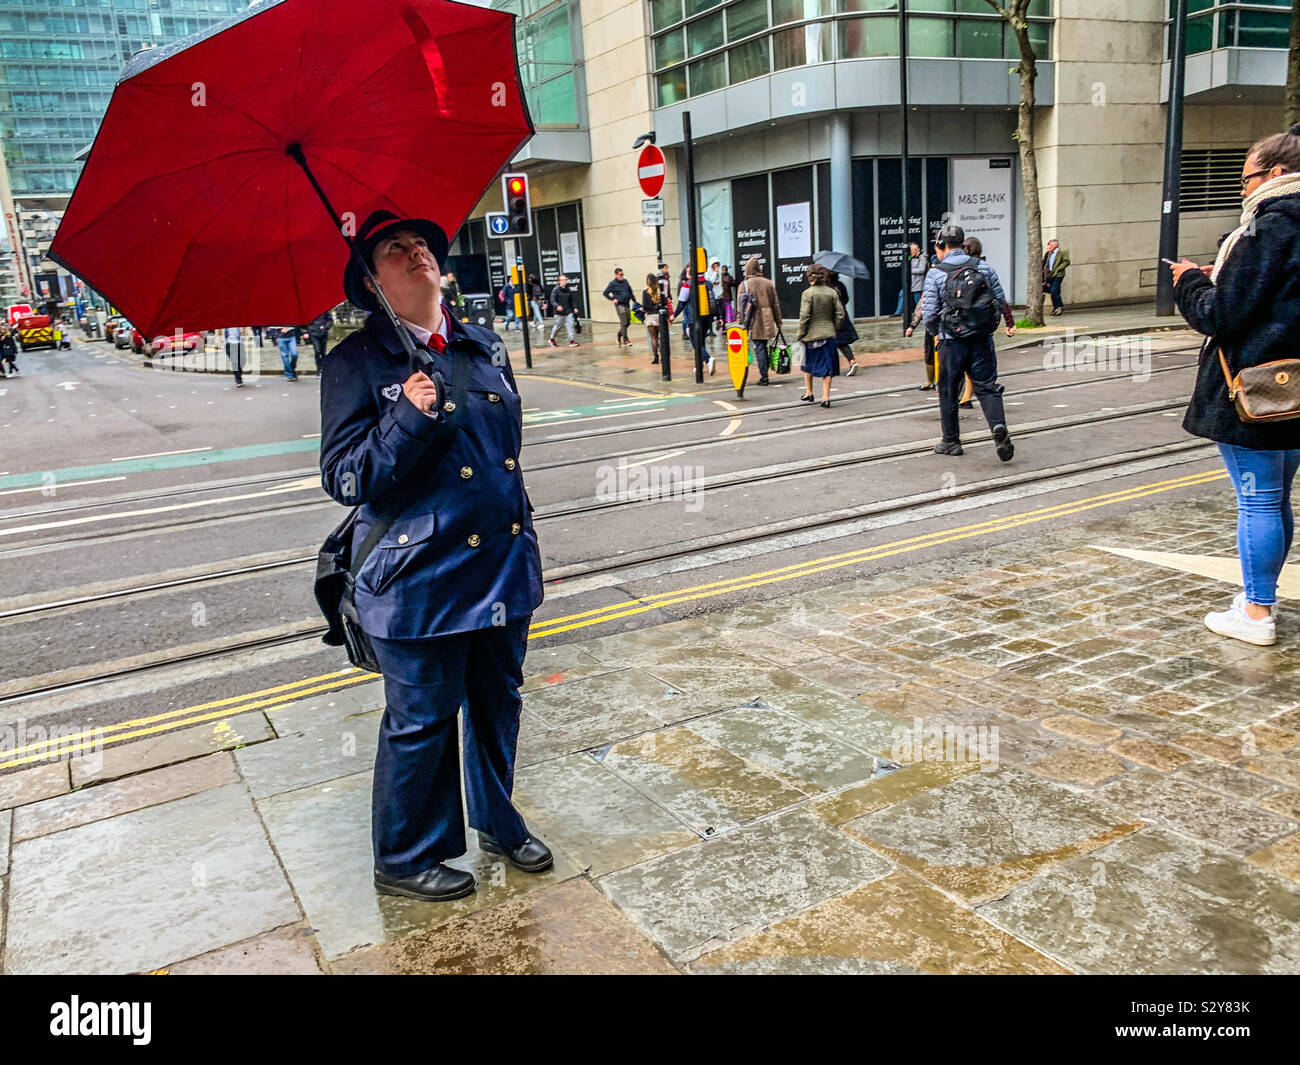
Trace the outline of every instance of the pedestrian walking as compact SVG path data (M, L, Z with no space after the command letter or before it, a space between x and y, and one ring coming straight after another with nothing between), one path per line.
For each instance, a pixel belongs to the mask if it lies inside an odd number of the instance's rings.
M927 330L936 333L942 439L935 447L936 454L958 456L964 453L960 440L958 405L965 374L970 376L1001 461L1010 461L1015 452L1006 424L1001 385L997 381L996 356L992 339L1005 295L995 270L986 262L970 257L962 248L965 232L957 225L945 225L938 234L938 264L927 272L923 297L923 316Z
M376 211L362 226L356 238L395 313L416 342L428 350L439 379L411 370L392 321L382 313L371 313L363 328L343 340L323 367L320 465L325 489L337 502L360 507L352 533L354 559L376 527L386 527L356 573L354 601L359 627L370 637L383 677L386 706L380 726L372 792L373 883L380 893L433 901L462 898L477 888L472 874L443 863L467 852L458 720L464 707L463 756L468 825L477 831L479 848L533 874L551 867L552 853L531 831L511 801L521 702L519 693L530 617L543 600L539 549L520 468L521 403L508 357L491 329L461 323L443 311L439 265L447 255L447 237L434 222ZM343 275L348 299L370 312L379 310L371 286L351 259Z
M511 329L512 324L516 326L522 331L523 326L516 313L514 297L515 293L522 290L508 279L497 295L505 304L505 320L504 327L507 332Z
M332 312L327 310L306 325L306 332L313 349L314 361L318 372L326 354L331 328L334 322Z
M263 347L263 340L264 326L252 326L251 331L256 343L259 348Z
M6 324L0 324L0 377L17 376L21 373L16 365L17 343L16 338L10 326Z
M555 337L562 323L566 326L569 338L569 346L578 346L575 329L576 311L576 294L569 288L567 275L561 274L551 292L550 301L555 320L549 336L549 344L553 347L558 346Z
M711 316L699 314L696 307L697 297L688 278L688 272L684 269L680 275L676 310L672 319L683 318L684 339L695 348L695 337L699 336L699 346L702 351L709 375L716 374L716 361L707 348L707 340L710 335ZM706 274L698 274L697 280L701 288L707 289Z
M750 346L759 375L757 385L769 386L770 351L768 346L779 334L782 324L781 310L774 283L762 275L759 258L753 255L743 266L743 279L738 290L738 324L748 331Z
M733 299L736 282L734 277L729 271L729 266L723 265L720 277L720 285L723 321L727 325L735 320Z
M1064 307L1062 296L1062 286L1070 261L1068 252L1061 248L1058 241L1054 238L1048 241L1043 259L1044 292L1050 296L1053 307L1051 314L1056 317L1062 314Z
M1262 647L1276 643L1276 585L1293 540L1292 486L1300 463L1300 417L1260 422L1244 421L1232 394L1233 380L1250 368L1296 357L1296 337L1300 331L1300 139L1299 124L1256 143L1247 155L1241 177L1242 212L1239 225L1222 244L1210 273L1185 258L1172 268L1176 305L1190 326L1207 337L1201 353L1196 384L1183 424L1188 433L1216 442L1234 487L1237 505L1237 539L1244 587L1227 610L1206 614L1205 625L1216 633ZM1300 375L1278 367L1274 372L1253 375L1268 387L1272 404L1278 411L1300 410ZM1236 398L1248 407L1252 397L1243 393Z
M532 317L532 323L539 333L545 329L545 322L543 310L544 292L541 284L536 275L528 275L526 283L526 294Z
M265 331L267 339L272 340L278 347L286 380L290 382L297 381L298 346L300 329L296 326L268 326Z
M613 278L604 289L603 296L614 305L619 324L619 328L616 339L619 346L632 346L628 334L633 296L632 287L626 279L622 268L615 268Z
M456 317L460 317L461 305L461 291L454 272L448 271L443 278L441 289L443 302L451 308Z
M657 274L647 274L645 287L640 300L644 315L644 319L650 344L653 366L660 363L659 326L659 314L665 307L665 303Z
M227 327L224 331L224 338L225 350L233 372L235 387L243 387L242 365L243 345L243 336L242 329L237 327Z
M810 264L804 273L807 286L801 295L799 325L796 339L803 343L804 351L801 367L804 379L805 394L800 399L806 402L814 401L812 378L820 378L822 382L822 408L830 408L831 378L838 375L837 335L846 315L840 296L830 283L830 271L818 264Z
M714 325L721 314L721 266L719 258L715 256L709 262L709 267L703 276L707 284L707 290L709 305L708 315L702 319L705 338L714 335Z
M848 309L849 296L847 288L839 276L838 272L827 270L831 287L835 290L846 313L836 332L836 346L838 354L846 359L848 365L845 376L851 377L858 371L857 363L851 346L859 337Z
M917 390L927 391L936 389L938 377L935 361L935 335L928 327L923 330L924 339L923 348L923 366L926 380ZM924 324L923 305L919 300L914 309L909 327L904 335L911 338L916 328ZM932 253L928 261L928 265L923 266L922 281L923 287L925 273L939 262L937 255ZM932 248L937 253L937 241Z

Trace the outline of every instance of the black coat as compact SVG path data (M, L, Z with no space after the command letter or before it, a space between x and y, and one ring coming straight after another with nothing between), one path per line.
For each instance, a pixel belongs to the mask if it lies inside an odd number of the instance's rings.
M1174 290L1176 305L1190 326L1214 340L1203 349L1194 392L1182 425L1189 433L1223 443L1264 450L1300 449L1300 420L1256 426L1242 422L1231 403L1214 345L1221 345L1233 374L1245 367L1300 354L1300 193L1262 202L1255 216L1255 233L1241 236L1214 283L1200 271L1187 270Z

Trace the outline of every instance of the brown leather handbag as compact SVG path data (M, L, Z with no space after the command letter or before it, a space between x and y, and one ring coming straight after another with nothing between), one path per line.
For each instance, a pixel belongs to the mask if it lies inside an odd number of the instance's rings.
M1300 418L1300 359L1282 359L1244 368L1234 377L1231 373L1221 346L1218 355L1227 386L1229 395L1241 420L1251 424L1277 422Z

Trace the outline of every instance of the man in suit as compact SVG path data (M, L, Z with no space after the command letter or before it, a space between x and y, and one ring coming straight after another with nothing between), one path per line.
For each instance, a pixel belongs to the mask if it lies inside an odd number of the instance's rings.
M355 552L382 513L396 515L357 573L354 601L360 626L370 638L384 677L386 707L380 730L372 797L373 880L379 892L435 902L463 897L477 888L472 874L444 863L467 852L456 720L464 706L464 766L469 825L478 831L480 847L526 872L541 872L552 865L551 851L530 832L511 802L524 653L530 616L543 599L540 556L520 467L521 403L505 347L492 329L460 323L442 302L440 266L447 254L448 238L436 223L378 211L365 221L356 237L401 326L394 327L355 260L347 264L343 286L350 301L372 312L364 327L336 346L322 366L322 483L332 499L361 507L352 536ZM405 328L432 361L436 376L413 372L395 328Z
M1050 295L1053 306L1052 315L1057 316L1062 314L1064 307L1061 294L1061 289L1066 271L1070 265L1069 253L1061 248L1058 241L1053 237L1046 246L1043 263L1044 292Z

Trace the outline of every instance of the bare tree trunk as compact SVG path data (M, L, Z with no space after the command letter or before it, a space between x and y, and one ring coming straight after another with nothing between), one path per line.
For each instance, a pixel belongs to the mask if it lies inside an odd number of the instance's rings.
M1036 57L1029 39L1026 12L1031 0L1009 0L1008 4L993 0L986 0L1011 28L1016 38L1021 59L1015 69L1020 77L1020 95L1016 133L1026 205L1027 274L1026 283L1026 318L1034 325L1044 325L1043 308L1042 227L1038 176L1033 127L1035 101Z
M1009 21L1016 37L1021 57L1018 65L1021 93L1018 108L1017 136L1026 208L1027 273L1026 284L1027 319L1034 325L1043 325L1043 310L1042 227L1038 173L1033 130L1035 99L1036 58L1029 40L1025 13L1029 0L1015 0Z
M1284 125L1288 128L1300 121L1300 0L1292 0L1292 10L1289 39L1288 73L1285 94L1285 120Z

